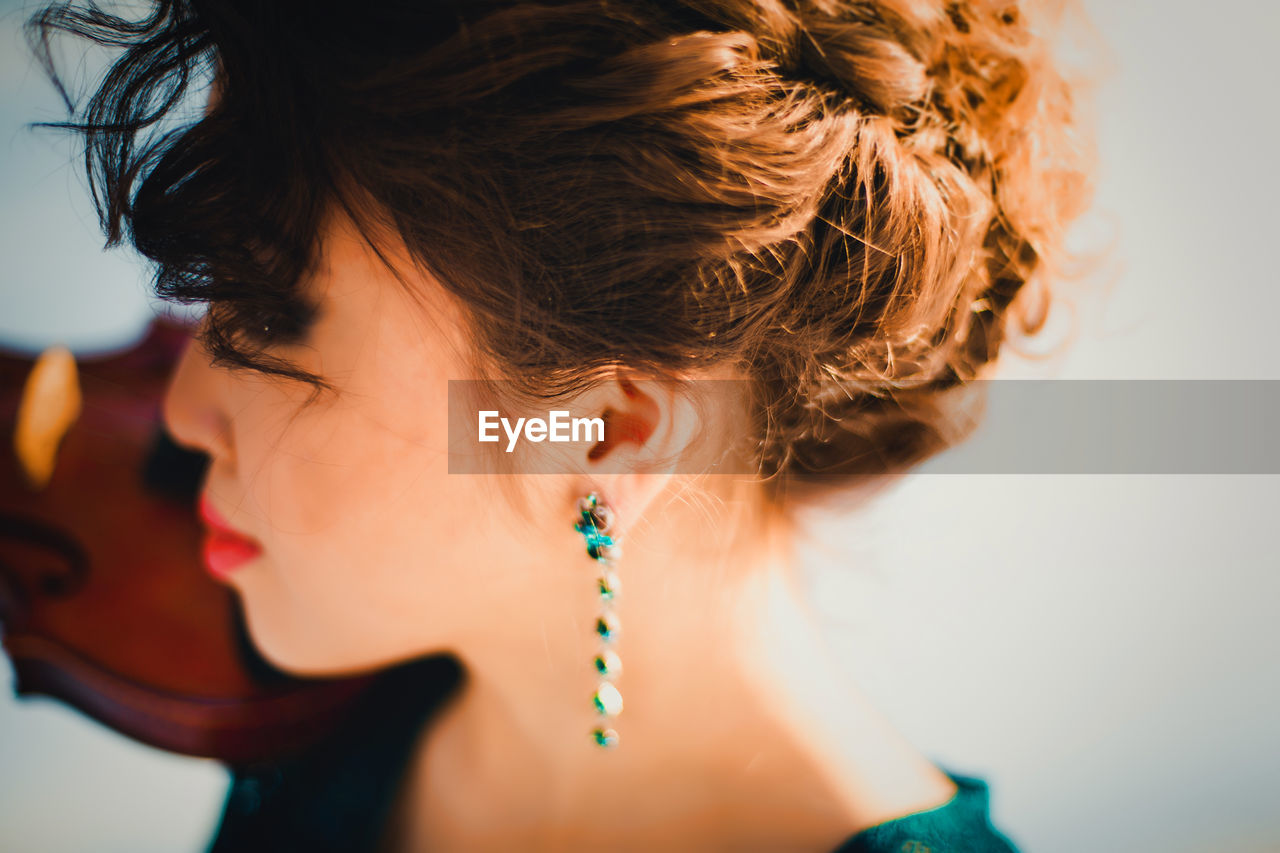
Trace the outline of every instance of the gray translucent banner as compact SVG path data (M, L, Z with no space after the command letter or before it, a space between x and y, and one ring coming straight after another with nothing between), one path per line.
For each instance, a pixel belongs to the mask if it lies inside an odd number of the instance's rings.
M944 431L968 436L913 468L907 473L932 474L1280 474L1280 380L993 380L973 381L954 394L954 415ZM450 381L450 473L570 473L584 470L596 436L584 434L587 420L604 412L573 410L573 404L547 401L507 412L502 401L519 398L504 382ZM711 380L685 383L638 383L641 394L691 401L677 414L689 440L680 454L644 454L638 443L610 441L620 468L638 467L684 474L755 474L750 455L725 452L725 441L748 428L751 394L760 390L747 382ZM541 429L512 431L521 417L557 423L567 442L535 441ZM479 442L481 410L509 419L505 427L497 426L498 441ZM592 461L592 471L609 471L608 455ZM582 419L576 441L564 419ZM838 413L840 395L825 409ZM847 420L856 429L857 414Z

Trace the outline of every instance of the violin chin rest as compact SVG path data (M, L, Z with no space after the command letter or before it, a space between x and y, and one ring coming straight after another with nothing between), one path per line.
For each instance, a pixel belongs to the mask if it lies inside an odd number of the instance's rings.
M52 345L37 357L25 382L17 411L14 433L14 450L29 487L33 490L41 490L47 485L55 468L58 449L64 436L81 414L82 398L75 359L69 349L62 345Z

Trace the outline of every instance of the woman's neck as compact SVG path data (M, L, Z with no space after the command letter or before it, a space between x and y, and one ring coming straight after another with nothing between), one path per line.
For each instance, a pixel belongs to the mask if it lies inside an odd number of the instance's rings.
M628 537L617 611L624 625L616 649L624 664L617 684L626 705L615 724L621 744L607 751L590 742L594 605L590 592L572 606L579 618L551 617L505 626L458 653L469 673L461 691L422 734L410 763L395 820L396 849L568 849L623 846L700 849L746 843L790 849L831 850L857 830L897 815L940 804L955 790L948 779L901 740L849 685L846 675L831 661L795 584L786 535L777 530L748 539L733 523L708 537L705 518L689 525L687 511L649 526L666 534Z

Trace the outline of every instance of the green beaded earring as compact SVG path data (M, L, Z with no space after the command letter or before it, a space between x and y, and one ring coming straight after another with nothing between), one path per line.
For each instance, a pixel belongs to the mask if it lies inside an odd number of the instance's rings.
M614 533L614 512L593 492L578 501L579 517L573 528L584 536L588 556L595 560L600 570L595 585L600 596L601 610L595 622L595 632L601 644L593 662L599 682L590 700L601 719L591 733L593 742L600 747L615 747L618 742L618 733L607 724L623 710L622 696L613 682L621 674L621 661L611 647L617 640L620 624L612 608L621 588L613 565L622 556L618 537Z

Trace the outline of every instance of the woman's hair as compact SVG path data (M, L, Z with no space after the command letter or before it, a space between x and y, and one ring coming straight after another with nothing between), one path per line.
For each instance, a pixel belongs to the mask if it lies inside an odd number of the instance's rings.
M996 357L1012 316L1031 334L1045 322L1046 299L1035 316L1014 302L1059 256L1065 227L1087 202L1086 155L1072 90L1014 2L885 0L589 0L328 3L291 0L162 0L146 18L129 20L92 7L54 6L32 18L28 36L56 83L50 37L62 30L123 50L82 110L59 82L73 119L60 125L83 133L91 185L109 246L126 239L156 265L155 291L164 299L211 304L201 335L218 362L327 385L269 352L272 341L297 341L314 315L298 286L318 257L317 239L327 215L340 209L365 227L390 228L471 315L478 354L524 388L547 397L577 389L608 366L625 365L663 377L728 365L751 382L753 458L761 475L783 488L902 469L947 445L940 400ZM180 115L185 94L217 77L218 96L206 114Z

